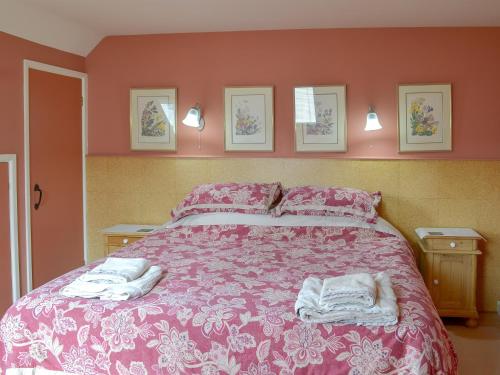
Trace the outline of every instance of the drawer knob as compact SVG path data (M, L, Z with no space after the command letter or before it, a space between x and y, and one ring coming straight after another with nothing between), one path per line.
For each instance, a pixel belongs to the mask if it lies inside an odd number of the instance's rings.
M434 279L433 282L434 285L439 285L439 280L438 279Z
M129 241L129 239L128 238L124 238L122 241L123 244L127 244Z
M457 245L456 242L452 241L450 244L451 249L452 248L456 248Z

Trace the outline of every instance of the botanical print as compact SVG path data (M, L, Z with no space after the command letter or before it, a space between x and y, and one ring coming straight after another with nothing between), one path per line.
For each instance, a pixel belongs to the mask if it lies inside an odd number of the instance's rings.
M450 151L452 147L451 142L451 85L447 84L439 85L422 85L399 85L399 131L400 151Z
M335 122L334 116L336 115L331 107L327 108L323 108L323 103L315 98L316 122L306 124L306 135L329 135L333 134L334 130Z
M169 106L169 97L162 98L138 97L138 105L140 120L140 141L146 139L143 137L148 137L163 138L161 142L168 142L169 138L169 134L170 124L167 111ZM147 138L148 142L152 139Z
M345 86L318 86L314 87L295 87L295 129L296 147L297 151L345 151L346 147L345 130Z
M176 149L176 89L131 89L130 93L131 133L131 148L134 150L170 150L172 151Z
M443 99L441 93L414 93L406 95L407 105L407 129L408 143L419 143L442 142L443 132L443 118L442 114L443 110Z
M236 123L235 127L236 135L241 135L243 136L248 135L253 135L257 134L261 132L263 128L262 121L259 117L252 114L249 106L248 105L248 100L243 100L243 107L237 107L235 115L236 117Z
M337 94L314 94L314 122L310 122L303 124L304 139L304 143L338 143L337 120L338 115L337 110Z
M25 295L10 308L0 322L0 374L5 374L9 368L38 368L82 375L179 375L183 374L228 375L361 374L457 374L457 360L450 340L417 268L411 247L402 237L373 228L354 227L282 227L227 224L183 226L162 229L113 254L120 257L143 257L164 270L164 276L151 292L140 299L120 302L64 297L58 292L63 286L102 261L74 270ZM385 271L390 275L400 310L399 324L386 327L303 323L295 314L294 303L303 281L312 272L327 278L349 273Z
M232 121L232 126L233 142L237 144L242 144L265 143L266 139L265 115L265 99L264 95L232 95L231 99Z
M439 122L435 120L433 115L434 109L431 105L425 103L426 99L422 97L419 97L411 102L410 109L410 121L411 125L412 135L423 136L431 136L437 132L439 124Z
M157 105L154 100L150 100L148 99L143 109L140 122L141 126L141 136L151 136L156 137L165 135L169 124L167 124L167 119L165 115L162 110L159 110ZM143 97L138 100L144 99Z
M225 123L225 151L273 151L274 145L273 100L273 87L228 87L224 89Z
M324 104L321 95L314 95L315 122L306 124L306 135L330 135L334 133L337 120L336 105L337 104L336 100L332 101L331 102L331 98L323 98L326 99L330 99L330 103ZM333 97L337 95L327 95Z

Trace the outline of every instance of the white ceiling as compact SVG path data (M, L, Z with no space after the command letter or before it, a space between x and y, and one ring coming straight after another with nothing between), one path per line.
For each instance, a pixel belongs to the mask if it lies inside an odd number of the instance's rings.
M86 56L104 36L161 33L198 32L277 29L328 28L379 27L469 26L500 26L500 0L219 0L0 0L0 30L28 39L64 50Z

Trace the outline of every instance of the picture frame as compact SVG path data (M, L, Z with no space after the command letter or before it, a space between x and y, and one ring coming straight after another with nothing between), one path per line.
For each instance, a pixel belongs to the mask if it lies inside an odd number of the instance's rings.
M294 118L295 152L347 152L347 130L346 107L346 85L323 85L321 86L303 86L294 88Z
M224 87L225 138L224 142L226 151L274 152L274 88L271 86L263 86L261 87Z
M429 152L452 151L452 107L451 84L401 84L398 88L398 118L399 152Z
M168 151L176 152L177 138L177 88L154 88L150 89L136 88L130 89L130 126L131 150Z

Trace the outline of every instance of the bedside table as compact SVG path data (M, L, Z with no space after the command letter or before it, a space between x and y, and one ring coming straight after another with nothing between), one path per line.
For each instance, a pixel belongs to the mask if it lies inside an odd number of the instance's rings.
M101 231L105 237L105 242L107 253L106 255L108 255L115 251L120 249L143 238L158 228L158 226L150 225L140 225L120 224L107 228L106 228Z
M478 249L478 242L485 239L479 233L469 228L417 228L415 231L419 239L418 244L422 252L420 259L420 268L425 282L440 316L445 317L461 317L468 318L465 324L469 327L476 327L478 317L476 301L477 256L482 254Z

